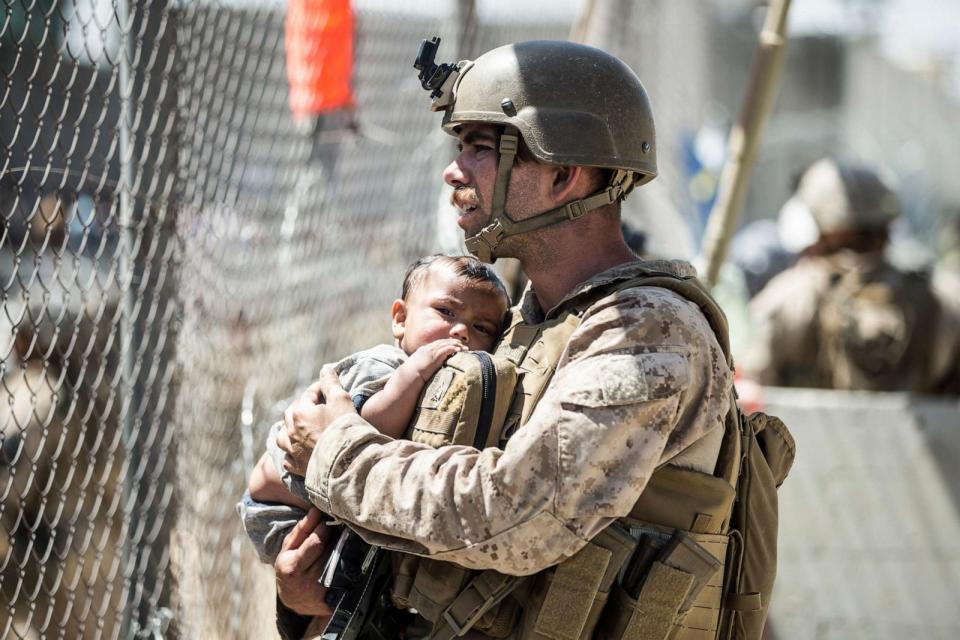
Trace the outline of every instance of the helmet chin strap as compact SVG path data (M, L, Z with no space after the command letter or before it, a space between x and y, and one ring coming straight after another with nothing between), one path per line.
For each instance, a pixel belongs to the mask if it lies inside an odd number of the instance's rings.
M496 249L505 238L518 235L566 221L580 218L589 211L611 204L623 198L632 188L635 178L633 172L620 170L616 171L611 185L584 198L572 201L564 205L535 215L520 221L513 220L505 211L505 204L512 169L519 145L519 136L513 127L507 127L499 139L499 161L491 205L491 222L476 234L465 239L465 244L468 251L482 262L492 264L497 260Z

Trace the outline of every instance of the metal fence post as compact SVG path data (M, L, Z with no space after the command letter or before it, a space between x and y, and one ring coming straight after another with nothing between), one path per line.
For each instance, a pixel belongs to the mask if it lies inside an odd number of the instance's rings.
M125 456L123 486L124 543L122 562L124 593L121 638L159 637L170 623L171 581L169 556L175 495L173 402L176 386L174 367L179 310L176 292L178 243L175 232L178 201L173 186L177 168L176 112L177 108L176 38L177 13L166 0L118 0L118 17L124 32L124 45L119 64L120 118L120 186L121 266L123 294L121 328L122 441Z

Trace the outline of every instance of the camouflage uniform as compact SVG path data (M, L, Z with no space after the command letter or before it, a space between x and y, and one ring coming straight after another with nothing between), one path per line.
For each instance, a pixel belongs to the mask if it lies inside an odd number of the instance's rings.
M326 512L348 522L370 542L395 550L419 554L477 569L492 569L511 575L530 575L570 557L607 525L630 512L654 470L666 462L709 473L714 471L728 406L732 376L719 345L704 316L695 305L671 291L653 287L636 287L613 293L590 305L565 347L556 372L528 422L514 434L505 447L480 450L462 446L431 447L384 436L357 415L344 416L330 425L316 443L306 474L306 486L313 502ZM639 272L639 261L610 269L579 285L568 297ZM529 289L520 306L524 322L535 325L547 316Z
M825 388L836 387L829 366L817 360L821 349L820 309L839 273L854 270L873 270L894 275L898 272L880 255L841 251L829 256L804 257L793 267L775 277L751 302L750 309L755 331L754 340L739 364L746 376L763 384ZM920 320L916 333L932 336L924 353L909 359L909 367L898 372L896 383L875 385L868 381L856 388L895 391L936 392L948 389L957 374L957 360L960 353L960 325L952 311L945 307ZM918 279L917 286L928 286Z

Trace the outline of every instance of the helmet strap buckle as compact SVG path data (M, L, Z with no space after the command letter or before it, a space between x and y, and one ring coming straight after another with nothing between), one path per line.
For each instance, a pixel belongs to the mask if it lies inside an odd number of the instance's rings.
M584 200L580 199L569 203L568 207L569 215L569 219L573 220L581 217L586 214L588 210L585 205Z
M490 264L494 263L496 259L494 252L500 242L505 234L501 221L497 219L482 229L477 234L465 239L465 244L468 251L482 262Z
M500 136L499 147L498 151L502 158L503 154L508 154L514 157L517 153L519 148L519 139L517 135L510 133L505 133ZM512 165L512 157L509 159Z

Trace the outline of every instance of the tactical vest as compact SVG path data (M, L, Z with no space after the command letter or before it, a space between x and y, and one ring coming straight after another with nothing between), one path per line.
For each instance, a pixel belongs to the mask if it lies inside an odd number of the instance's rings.
M749 525L741 521L742 534L730 530L742 461L760 454L751 425L741 417L733 398L714 475L666 465L657 469L628 515L611 524L572 557L531 577L515 577L492 571L471 571L446 562L397 553L394 559L393 603L399 608L414 609L434 625L429 640L445 640L464 635L470 628L493 638L517 637L523 640L585 640L594 636L606 640L710 640L723 637L760 638L775 563L776 511L774 490L772 546L767 516L757 536L766 536L759 562L764 599L758 592L741 593L752 581L740 579L746 562L742 552ZM591 304L619 290L639 286L654 286L669 289L700 306L730 362L726 317L696 279L680 277L670 263L658 262L636 275L590 289L569 300L539 325L526 325L516 311L493 359L497 415L508 405L502 424L493 424L484 438L486 444L504 446L511 435L526 423L553 376L567 342ZM460 354L450 361L456 370L428 383L408 437L434 446L450 443L476 444L476 421L465 420L463 415L477 413L442 406L443 391L456 385L476 354ZM792 461L792 440L782 447L782 438L772 448ZM775 473L778 485L786 471ZM507 363L515 365L515 378Z
M919 393L938 391L930 364L936 325L940 315L940 306L925 274L901 271L884 262L853 267L844 263L827 261L831 268L830 287L819 304L816 318L818 343L816 385L828 388L879 391L909 391Z

